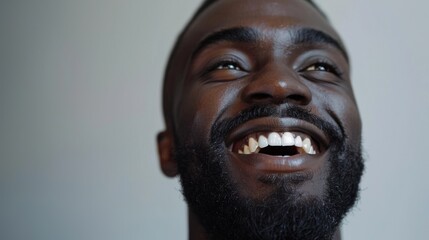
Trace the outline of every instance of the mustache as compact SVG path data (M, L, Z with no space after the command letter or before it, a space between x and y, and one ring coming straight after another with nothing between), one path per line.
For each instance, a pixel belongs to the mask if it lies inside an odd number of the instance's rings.
M251 120L265 117L294 118L307 122L315 126L328 135L331 139L331 141L341 141L344 137L342 131L339 126L336 126L310 112L312 111L297 106L288 104L280 106L268 104L270 105L255 105L243 110L234 117L221 120L217 118L213 125L210 132L210 142L214 144L221 144L225 136L235 128Z

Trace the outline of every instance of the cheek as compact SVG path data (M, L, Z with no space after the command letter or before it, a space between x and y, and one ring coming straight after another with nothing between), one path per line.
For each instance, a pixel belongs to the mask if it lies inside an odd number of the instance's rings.
M236 99L238 90L229 86L231 84L195 84L195 85L186 89L182 96L182 100L178 105L176 127L181 136L186 136L194 142L198 141L208 143L211 127L218 118L222 118L229 106L231 106Z
M361 144L361 130L362 126L359 112L355 101L351 101L350 104L343 104L341 107L341 111L345 113L340 117L344 118L343 123L344 128L347 133L350 140L350 143L355 146L359 144Z
M324 108L330 110L330 118L333 118L337 123L341 124L343 128L349 139L349 143L356 146L361 143L361 121L359 111L355 100L351 91L332 91L325 94Z

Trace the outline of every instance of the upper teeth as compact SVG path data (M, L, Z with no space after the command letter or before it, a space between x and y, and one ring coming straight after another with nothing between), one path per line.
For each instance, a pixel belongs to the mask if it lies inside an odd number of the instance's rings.
M263 135L259 135L259 137L249 137L247 143L243 146L242 150L238 150L238 154L246 154L257 153L263 148L270 146L295 146L303 149L305 153L314 155L316 153L313 147L310 138L306 137L302 140L301 136L296 136L290 132L279 133L275 132L270 132L267 137Z

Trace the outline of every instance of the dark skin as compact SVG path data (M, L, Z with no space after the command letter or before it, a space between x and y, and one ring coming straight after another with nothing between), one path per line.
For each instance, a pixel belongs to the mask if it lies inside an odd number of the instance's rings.
M161 168L166 175L172 177L177 175L177 160L173 156L175 136L179 141L189 141L209 143L210 128L216 120L234 117L243 110L257 104L295 105L303 108L332 124L341 127L351 144L360 144L361 136L361 122L351 83L349 62L340 37L325 18L305 1L297 0L269 1L251 0L221 0L206 9L190 26L186 32L175 56L173 67L166 80L168 87L167 93L173 100L171 105L166 109L172 113L166 115L167 129L159 134L158 140ZM315 196L322 196L325 189L327 175L330 139L322 130L304 121L291 118L264 117L260 119L250 121L232 130L224 139L224 146L228 151L228 169L231 176L238 185L242 195L252 199L263 199L273 191L272 187L260 181L261 177L271 174L287 175L299 172L312 172L314 175L312 179L301 184L297 190L304 195ZM316 155L298 154L288 158L263 154L254 154L248 155L238 154L235 144L249 134L271 132L288 131L309 136L315 143ZM189 209L189 223L190 239L207 239L206 232L193 212ZM339 228L333 239L340 239Z

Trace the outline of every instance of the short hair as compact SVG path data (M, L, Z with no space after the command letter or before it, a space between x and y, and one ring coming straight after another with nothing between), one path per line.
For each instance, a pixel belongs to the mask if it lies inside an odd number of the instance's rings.
M192 17L185 26L176 39L176 40L170 53L164 75L163 83L162 98L163 112L164 120L167 126L174 127L170 121L172 120L171 106L173 102L172 95L167 93L171 87L171 84L167 84L173 61L174 57L177 53L178 47L182 41L184 35L190 26L202 12L203 12L210 6L214 3L221 0L204 0L204 2L199 6L197 10ZM307 2L315 8L323 17L329 21L325 13L311 0L302 0ZM168 96L168 99L165 98Z

